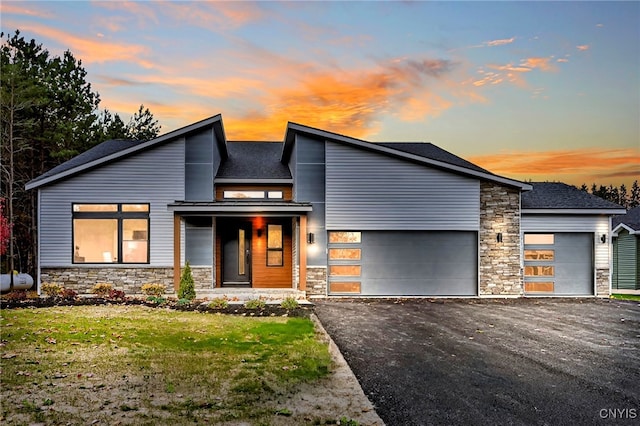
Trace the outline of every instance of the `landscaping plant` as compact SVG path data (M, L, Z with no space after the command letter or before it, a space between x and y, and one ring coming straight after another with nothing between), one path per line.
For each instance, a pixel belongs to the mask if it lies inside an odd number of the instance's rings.
M194 282L190 266L187 260L180 279L180 283L178 293L178 298L181 299L193 300L196 296L195 291Z

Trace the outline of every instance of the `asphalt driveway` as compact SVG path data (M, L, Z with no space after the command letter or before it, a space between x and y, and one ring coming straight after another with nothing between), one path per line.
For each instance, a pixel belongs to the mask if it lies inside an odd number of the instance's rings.
M409 299L401 301L385 300L340 300L318 301L315 310L324 327L336 343L380 416L389 425L474 424L570 424L640 424L640 303L588 299L450 300Z

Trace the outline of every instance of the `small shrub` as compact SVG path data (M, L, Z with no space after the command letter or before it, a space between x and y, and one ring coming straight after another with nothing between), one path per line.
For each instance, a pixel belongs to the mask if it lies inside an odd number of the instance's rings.
M40 296L37 291L33 290L30 290L26 292L26 298L30 300L39 299L40 297Z
M209 302L208 307L215 309L224 309L228 307L228 301L224 298L216 298Z
M251 300L247 300L244 304L244 307L248 309L261 309L265 308L266 304L267 303L263 300L259 299L249 299Z
M148 295L153 296L160 297L166 292L166 288L164 284L153 283L150 283L142 285L141 289L142 293Z
M181 299L193 300L196 296L193 278L190 266L188 261L187 261L181 276L179 288L178 293L178 298Z
M124 300L125 298L125 292L121 290L113 289L112 288L109 292L109 299L116 300Z
M182 299L178 299L177 304L179 306L183 306L188 305L192 302L190 300L185 298L180 298Z
M61 298L67 300L73 300L77 298L78 294L75 290L66 288L63 288L63 289L60 295Z
M166 303L166 299L162 297L154 296L149 296L147 299L147 301L161 305L165 303Z
M91 293L95 294L99 297L107 297L112 289L113 289L112 285L107 283L99 283L95 285L91 288Z
M299 303L295 298L291 297L287 297L282 301L280 306L285 309L295 309L299 307Z
M60 284L54 283L43 283L41 287L41 290L46 296L50 297L54 297L58 296L63 292L63 288Z
M350 426L359 426L359 423L356 421L352 419L345 416L342 416L338 422L339 425Z
M24 290L13 290L9 293L4 297L8 300L13 301L19 301L26 300L27 298L27 292Z

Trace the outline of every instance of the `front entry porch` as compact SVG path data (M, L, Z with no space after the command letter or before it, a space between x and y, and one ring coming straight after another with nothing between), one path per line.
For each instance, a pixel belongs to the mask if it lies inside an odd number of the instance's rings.
M285 202L274 203L232 202L191 203L181 202L168 206L174 213L174 288L178 290L182 268L188 260L193 273L198 297L216 298L229 294L228 298L233 298L233 292L238 292L244 297L256 298L262 295L268 299L294 297L306 291L306 226L307 220L306 213L312 209L308 204Z

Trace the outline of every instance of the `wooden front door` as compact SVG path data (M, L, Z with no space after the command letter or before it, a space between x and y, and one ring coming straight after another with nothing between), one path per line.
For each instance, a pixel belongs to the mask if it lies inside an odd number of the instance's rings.
M221 233L222 255L222 285L226 286L251 287L251 242L252 230L251 223L247 222L228 222Z

